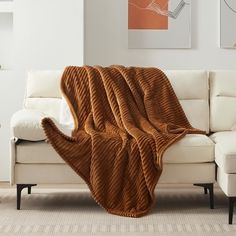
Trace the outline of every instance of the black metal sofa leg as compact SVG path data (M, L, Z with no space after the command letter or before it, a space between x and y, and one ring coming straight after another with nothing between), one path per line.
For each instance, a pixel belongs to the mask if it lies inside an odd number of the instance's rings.
M31 187L36 186L36 184L18 184L16 185L17 195L17 210L20 210L21 204L21 193L24 188L28 188L28 194L31 194Z
M214 184L212 183L208 184L194 184L194 186L204 187L202 188L204 188L204 192L206 195L209 191L209 199L210 205L210 209L214 209Z
M232 224L233 220L234 206L235 200L236 202L236 197L228 197L229 201L229 220L228 218L229 224Z

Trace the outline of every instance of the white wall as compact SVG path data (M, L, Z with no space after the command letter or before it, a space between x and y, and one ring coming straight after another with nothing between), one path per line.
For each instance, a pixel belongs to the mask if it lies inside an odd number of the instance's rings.
M9 150L10 128L9 124L10 118L14 112L21 108L24 94L26 75L26 70L39 69L61 69L65 66L70 65L83 65L83 59L83 0L14 0L15 5L13 30L14 58L12 71L0 71L0 123L2 126L0 129L0 181L4 181L9 180Z
M2 68L7 69L11 68L12 64L12 42L13 36L12 38L13 28L13 13L8 12L6 13L0 12L0 64Z
M118 64L131 65L150 66L154 66L166 69L236 69L236 49L219 49L219 0L192 0L192 49L176 49L172 50L158 49L128 49L127 20L127 4L128 0L86 0L86 35L85 60L86 64L99 64L103 65ZM232 31L235 27L232 22Z
M59 69L71 64L83 64L83 0L15 0L14 27L15 42L16 68L27 70L32 69Z

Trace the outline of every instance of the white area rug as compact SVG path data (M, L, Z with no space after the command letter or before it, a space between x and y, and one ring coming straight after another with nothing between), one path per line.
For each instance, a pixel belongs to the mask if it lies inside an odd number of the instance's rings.
M121 217L109 214L95 203L87 190L77 191L74 189L41 189L33 187L31 196L23 189L22 204L22 210L16 211L16 198L14 189L4 189L0 190L0 235L94 235L109 235L113 236L120 235L172 235L236 235L236 223L232 225L227 225L228 217L227 200L224 194L218 189L215 190L215 210L209 209L208 196L203 194L203 189L198 187L192 188L178 189L160 188L157 194L157 201L153 209L148 215L138 219ZM234 220L236 222L236 214Z

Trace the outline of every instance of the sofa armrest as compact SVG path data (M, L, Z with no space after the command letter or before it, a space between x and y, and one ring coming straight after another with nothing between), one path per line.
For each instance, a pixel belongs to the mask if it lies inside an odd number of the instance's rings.
M43 129L41 125L41 121L44 117L48 116L47 115L37 110L34 110L24 109L19 111L18 111L14 114L13 115L11 119L11 128L13 136L19 139L27 140L32 141L38 141L45 140L46 138Z
M42 112L37 110L24 109L18 111L14 114L13 115L11 119L11 129L13 137L18 139L30 141L41 141L46 139L46 137L42 127L41 122L43 118L48 117L48 115ZM61 124L55 119L51 117L58 128L66 135L71 136L72 128L70 125L65 124Z

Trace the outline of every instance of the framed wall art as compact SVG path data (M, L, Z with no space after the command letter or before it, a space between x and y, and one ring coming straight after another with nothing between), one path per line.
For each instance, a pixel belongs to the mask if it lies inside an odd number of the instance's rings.
M236 22L236 0L220 0L220 46L223 48L236 48L236 26L235 28Z
M191 48L191 0L128 0L128 44L129 48Z

